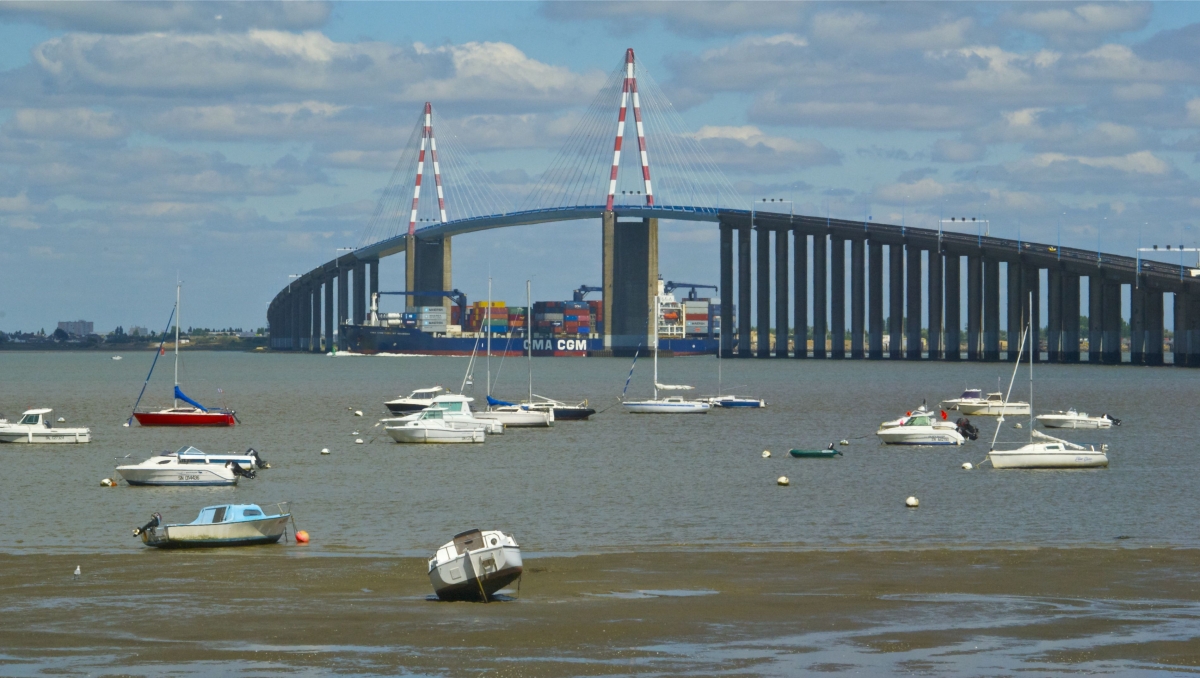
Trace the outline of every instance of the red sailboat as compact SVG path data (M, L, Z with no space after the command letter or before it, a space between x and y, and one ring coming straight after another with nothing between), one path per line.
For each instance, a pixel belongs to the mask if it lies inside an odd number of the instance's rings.
M155 367L158 357L163 354L161 343L131 417L125 424L127 428L135 418L141 426L234 426L238 421L234 411L223 408L207 408L186 395L179 386L179 332L180 284L177 284L177 298L175 307L172 312L172 318L175 322L175 345L174 349L175 367L174 402L172 407L158 410L138 410L138 406ZM181 401L190 406L180 406Z

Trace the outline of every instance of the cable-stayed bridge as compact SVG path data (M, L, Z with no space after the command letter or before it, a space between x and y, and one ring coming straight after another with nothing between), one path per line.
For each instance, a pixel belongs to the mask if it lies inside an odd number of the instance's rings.
M432 105L426 104L358 248L302 274L277 294L267 310L273 350L331 351L343 326L364 324L370 297L379 291L379 261L404 253L407 291L453 290L451 238L489 229L578 220L597 220L602 228L603 347L607 352L628 353L651 342L649 318L658 288L658 219L711 222L720 232L721 341L727 357L880 358L999 361L1016 359L1017 342L1003 342L1002 329L1014 338L1030 317L1049 320L1044 330L1033 322L1031 346L1041 346L1037 359L1061 362L1164 364L1165 294L1172 294L1175 333L1170 352L1174 365L1200 366L1200 278L1192 267L1048 244L905 226L786 214L760 202L753 210L739 209L741 199L653 81L641 70L631 48L568 138L552 164L519 206L508 204L495 180L449 137L438 147ZM411 306L445 306L444 296L409 297ZM1123 286L1131 298L1128 318L1122 315ZM1128 344L1123 343L1122 320L1130 325ZM811 313L812 348L804 340ZM1085 284L1089 308L1080 308Z

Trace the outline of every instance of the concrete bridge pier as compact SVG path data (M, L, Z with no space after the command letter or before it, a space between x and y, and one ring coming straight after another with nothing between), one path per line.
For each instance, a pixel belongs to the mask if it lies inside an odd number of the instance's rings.
M983 281L982 268L982 261L980 255L968 255L967 260L967 361L978 361L981 355L980 348L983 291L982 286Z
M1175 334L1174 361L1177 366L1186 367L1200 367L1200 293L1193 291L1180 291L1175 294Z
M301 312L300 295L298 289L292 289L288 295L288 312L287 323L290 340L288 350L297 350L300 345Z
M1080 363L1080 323L1081 315L1080 311L1081 303L1080 294L1081 290L1080 275L1072 273L1062 273L1062 310L1061 351L1062 361L1066 363Z
M632 355L635 351L652 349L657 340L657 330L651 323L658 287L658 219L618 220L614 212L605 212L602 217L603 233L603 277L605 320L605 347L618 355ZM741 328L748 333L750 327L748 322ZM746 285L743 291L748 292L750 288ZM748 266L748 250L745 257ZM448 262L446 270L448 284Z
M828 236L825 230L813 235L813 269L812 274L813 300L813 351L812 358L817 359L823 359L827 357L828 307L827 309L828 253L827 246Z
M754 228L756 243L756 321L757 344L755 353L757 358L769 358L771 354L770 339L771 320L770 257L770 230L766 227L761 225Z
M795 343L793 357L801 359L808 358L807 338L808 328L808 234L800 230L794 230L792 237L794 238L793 249L794 270L793 277L793 305L795 328Z
M1047 361L1053 363L1062 362L1062 357L1063 293L1063 278L1061 270L1057 268L1048 268L1047 273ZM1010 344L1012 339L1010 334Z
M721 307L720 314L720 349L722 358L729 358L733 356L733 293L734 289L733 278L733 227L723 220L719 225L720 247L720 287L719 291ZM609 345L606 326L605 346Z
M751 356L751 318L750 314L751 306L750 256L751 240L750 228L746 226L737 228L737 250L738 262L737 269L738 279L737 326L738 330L737 351L737 358L747 358Z
M943 351L945 361L957 361L961 359L961 278L960 255L947 252L944 258L944 299L945 303Z
M830 266L830 332L831 336L830 347L830 357L834 359L845 359L846 325L845 301L846 297L845 283L846 279L845 270L846 255L845 238L830 236L831 249Z
M889 255L889 315L888 322L889 346L888 355L890 359L899 359L903 357L903 318L904 286L903 279L904 261L902 245L893 243L888 245Z
M928 251L928 269L927 312L928 320L927 324L928 346L927 356L929 360L935 360L942 357L943 349L942 343L943 333L942 321L943 309L943 256L939 247Z
M1146 291L1145 319L1146 329L1145 365L1160 366L1164 364L1163 348L1164 344L1164 298L1162 290L1149 287Z
M1148 290L1144 287L1144 283L1135 282L1131 287L1130 302L1130 364L1139 365L1145 364L1145 352L1147 347L1146 326L1146 306L1148 299Z
M353 323L356 325L361 325L365 322L367 301L365 292L366 280L366 263L361 261L354 264L353 269L353 292L352 303Z
M1041 319L1040 269L1035 266L1023 266L1022 268L1025 276L1023 302L1029 306L1026 317L1030 319L1030 334L1028 340L1029 349L1035 362L1041 362Z
M1104 293L1102 278L1097 274L1088 276L1089 300L1088 327L1088 363L1101 363L1103 299Z
M427 239L415 238L413 283L416 291L437 291L453 289L452 280L452 258L451 239L447 236ZM414 296L414 305L418 307L449 306L451 301L442 295ZM359 281L356 277L356 289Z
M343 333L341 327L349 320L349 275L350 269L347 265L339 263L337 271L338 277L338 286L337 331L338 335L337 342L339 349L344 350L346 349Z
M883 348L884 324L883 305L883 244L876 240L870 240L867 245L868 265L868 304L869 358L875 360L883 359L884 355Z
M1006 324L1007 336L1007 348L1006 355L1008 361L1017 361L1021 334L1024 328L1024 323L1029 319L1027 293L1024 287L1024 277L1021 264L1017 262L1009 262L1007 266L1007 320Z
M1103 283L1102 332L1102 349L1101 362L1105 364L1121 364L1121 339L1120 335L1121 319L1120 315L1121 305L1121 282L1106 280Z
M986 256L983 261L983 312L983 360L989 362L1000 361L999 331L1000 330L999 313L1000 290L999 283L999 261Z
M775 240L775 315L776 343L775 356L779 358L787 358L789 354L789 333L790 329L788 287L789 259L789 237L790 229L779 229L774 232Z
M851 298L850 343L852 359L864 359L864 332L865 290L864 243L862 239L855 238L850 241L851 275Z
M921 284L922 266L922 251L910 244L906 248L906 328L907 342L905 357L911 360L920 360L922 355L921 327L922 313L922 288Z
M325 276L323 285L324 295L324 341L323 350L326 352L332 351L334 344L334 285L335 275L331 273Z
M321 285L318 283L311 288L310 292L311 296L310 307L311 314L309 352L321 352Z

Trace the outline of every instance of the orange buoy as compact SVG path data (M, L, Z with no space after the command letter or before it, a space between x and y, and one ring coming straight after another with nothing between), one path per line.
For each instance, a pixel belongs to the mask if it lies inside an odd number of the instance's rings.
M306 530L301 530L295 533L295 538L298 544L304 544L309 543L310 540L309 535Z

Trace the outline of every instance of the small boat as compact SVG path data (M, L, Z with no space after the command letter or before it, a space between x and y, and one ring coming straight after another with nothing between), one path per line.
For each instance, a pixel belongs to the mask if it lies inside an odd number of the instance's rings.
M116 470L130 486L234 486L242 476L251 479L256 477L256 470L270 467L253 448L242 454L207 454L192 446L186 446L175 452L163 452L137 464L116 466Z
M385 402L385 405L392 414L408 414L418 412L432 405L435 398L448 391L443 386L435 386L430 388L417 389L405 397L399 397L393 400Z
M554 421L571 421L586 420L597 411L589 406L586 400L573 405L534 394L533 397L540 400L522 402L518 404L524 409L536 412L551 412Z
M715 396L707 398L707 402L714 407L733 408L766 408L765 400L745 396L727 395L722 396Z
M985 397L980 389L966 389L959 398L946 400L941 403L942 408L950 410L957 410L968 416L979 415L986 415L993 416L1030 414L1030 408L1029 403L1017 401L1006 402L1003 393L998 392L988 393Z
M960 425L939 418L936 413L928 412L923 406L898 419L882 423L876 433L882 442L889 445L962 445L966 439Z
M492 333L489 329L487 333L486 354L487 388L486 401L488 405L487 410L475 414L476 418L498 421L507 427L552 427L556 418L553 408L536 410L493 398L491 394L492 383L490 365ZM528 380L528 401L533 402L532 343L526 339L525 343L527 358ZM526 328L532 327L529 311L532 307L530 287L530 281L527 282ZM491 282L489 278L489 305L491 294ZM490 306L487 314L490 320ZM468 365L468 375L472 367Z
M485 439L485 431L481 428L459 428L444 418L444 409L433 407L422 411L416 420L404 422L394 426L385 426L386 433L398 443L482 443Z
M155 410L139 410L138 406L152 375L158 358L163 352L164 339L156 353L141 393L133 409L132 415L125 425L129 426L134 418L142 426L193 427L232 427L238 422L235 411L223 408L208 408L185 394L181 389L179 383L180 305L181 284L177 284L177 299L171 317L174 321L175 334L174 353L174 387L172 407ZM180 400L190 406L180 406Z
M133 536L141 538L146 545L162 548L186 548L239 546L276 543L284 534L287 523L291 516L286 503L276 504L276 514L266 514L260 506L255 504L233 504L204 507L192 523L163 525L161 514L155 513L147 524L133 530Z
M1090 416L1086 413L1079 413L1073 408L1066 411L1057 411L1047 414L1038 415L1034 418L1047 428L1092 429L1106 429L1120 425L1121 420L1114 418L1107 414L1103 414L1099 416Z
M435 397L429 407L435 407L443 410L442 418L454 428L473 429L480 429L489 434L504 434L504 426L501 422L493 420L476 418L475 413L471 410L470 405L474 398L457 394L446 394ZM387 418L380 420L385 426L394 426L419 419L420 412L394 418Z
M123 359L123 357L118 355L119 356L113 356L110 358L114 361L119 361Z
M439 548L434 557L428 561L428 573L436 594L440 600L486 602L492 600L495 593L521 577L523 568L519 546L512 537L500 531L475 529L458 534L449 542Z
M659 397L659 390L691 390L693 386L662 384L658 382L658 344L657 337L654 343L653 398L641 401L627 401L623 403L624 410L631 413L672 414L706 414L711 410L712 406L709 402L701 400L688 400L678 396ZM654 311L656 338L658 333L659 299L656 295ZM629 372L631 379L633 369ZM629 378L625 386L628 388Z
M837 450L832 442L826 449L791 449L789 452L790 455L797 458L830 458L842 455L841 451Z
M0 422L0 443L54 444L71 443L90 443L90 428L61 428L54 426L50 408L37 408L23 412L20 419L13 423Z

